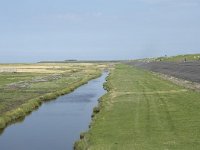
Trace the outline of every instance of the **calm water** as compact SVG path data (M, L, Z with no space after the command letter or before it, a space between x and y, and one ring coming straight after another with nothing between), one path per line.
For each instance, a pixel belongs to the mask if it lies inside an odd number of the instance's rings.
M108 74L104 73L100 78L92 80L87 84L82 86L73 92L67 95L62 96L53 101L44 104L36 111L27 117L25 119L23 122L12 125L7 128L0 137L0 150L69 150L73 149L73 145L75 141L79 139L79 136L81 132L88 130L88 126L91 121L91 116L93 109L98 103L98 99L107 92L103 88L103 84Z

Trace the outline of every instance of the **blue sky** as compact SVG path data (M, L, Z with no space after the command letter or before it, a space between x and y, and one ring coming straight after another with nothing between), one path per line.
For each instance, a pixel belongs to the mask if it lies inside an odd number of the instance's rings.
M198 0L119 0L44 0L8 0L4 1L0 1L0 62L36 62L42 60L55 60L76 59L87 60L124 59L130 59L168 55L172 55L188 53L200 53L200 1Z

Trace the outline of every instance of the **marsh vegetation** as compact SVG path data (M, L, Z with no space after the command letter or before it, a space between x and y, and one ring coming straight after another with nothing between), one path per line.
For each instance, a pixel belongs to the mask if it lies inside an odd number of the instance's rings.
M18 150L45 150L43 149L52 150L73 150L74 142L79 139L81 132L88 130L88 126L90 122L93 109L98 103L98 99L106 92L103 88L103 84L108 73L103 73L102 77L89 81L88 83L81 86L72 92L68 94L59 97L52 101L43 104L40 108L33 112L20 123L14 124L6 128L6 129L0 137L0 141L1 149L5 150L9 150L13 149Z
M0 128L3 128L10 123L22 117L26 116L27 113L29 113L36 108L40 106L42 102L53 99L59 96L70 92L79 86L96 77L100 75L102 70L106 67L106 64L94 64L86 63L88 64L80 63L73 64L67 63L69 64L1 64L0 67Z

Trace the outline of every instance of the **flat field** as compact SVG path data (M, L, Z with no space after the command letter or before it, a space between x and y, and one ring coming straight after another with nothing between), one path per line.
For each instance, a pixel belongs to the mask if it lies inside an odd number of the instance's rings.
M10 122L20 117L24 117L26 113L31 112L34 108L39 106L43 101L52 99L58 96L69 92L78 86L85 83L92 78L96 77L100 74L101 70L105 68L107 64L100 64L80 63L72 64L68 63L64 64L1 64L0 67L0 128L4 128L8 122Z
M200 93L189 90L162 79L149 72L126 65L117 65L115 69L111 73L108 79L106 86L109 92L102 98L99 105L99 109L95 109L94 113L95 113L91 127L89 131L81 136L84 138L75 144L76 149L105 150L186 150L191 149L196 150L200 149L200 99L199 101Z

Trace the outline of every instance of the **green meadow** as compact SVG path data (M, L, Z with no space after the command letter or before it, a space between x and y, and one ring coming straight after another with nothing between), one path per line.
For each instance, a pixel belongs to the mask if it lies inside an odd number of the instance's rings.
M92 150L186 150L191 149L196 150L200 149L200 93L192 91L176 85L166 80L164 80L149 72L126 65L120 64L111 72L104 87L108 90L108 93L101 98L98 107L94 109L93 119L88 132L81 134L81 140L75 143L75 150L83 150L87 149Z

